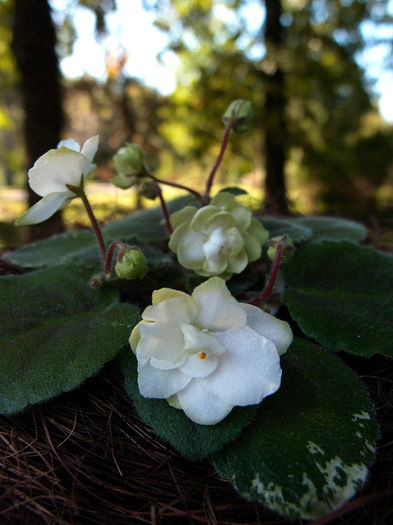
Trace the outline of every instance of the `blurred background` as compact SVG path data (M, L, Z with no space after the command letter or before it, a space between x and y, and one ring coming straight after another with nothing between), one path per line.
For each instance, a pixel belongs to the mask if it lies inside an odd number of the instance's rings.
M78 199L51 220L28 230L14 227L13 220L38 198L26 188L27 172L37 158L63 138L72 137L81 142L98 132L101 142L96 159L98 169L86 188L99 219L106 222L147 204L131 190L121 191L108 182L113 176L112 155L127 141L138 143L146 150L148 161L157 176L199 188L218 154L223 131L221 116L232 99L243 98L253 101L255 112L253 131L244 136L234 136L217 178L217 187L240 185L249 192L249 204L256 210L279 214L329 214L355 218L370 224L393 219L393 0L0 0L0 248L74 227L87 227L87 220ZM173 191L165 193L169 197L177 195Z

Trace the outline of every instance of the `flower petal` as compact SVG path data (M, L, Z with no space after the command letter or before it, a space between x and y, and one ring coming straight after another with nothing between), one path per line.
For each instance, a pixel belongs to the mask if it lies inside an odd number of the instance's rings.
M70 149L74 151L80 152L80 144L72 138L67 138L69 139L61 140L57 145L57 149L64 147Z
M149 359L153 359L152 365L161 369L170 369L175 368L183 364L187 356L184 349L184 344L183 335L179 325L175 325L152 322L142 322L139 324L140 338L136 350L137 359L143 363Z
M148 306L142 313L142 318L146 321L156 321L162 323L168 323L176 325L178 327L183 323L190 323L197 312L197 307L189 296L186 301L183 297L174 297L158 303L152 306Z
M194 289L192 297L199 306L200 309L196 321L199 327L214 331L221 330L225 330L237 326L242 326L246 324L246 313L241 306L230 293L225 284L224 280L217 277L212 277Z
M212 335L203 330L199 329L194 326L190 324L182 324L181 329L184 336L184 346L185 350L191 353L194 353L199 351L203 351L207 353L212 353L218 355L220 355L225 352L225 347Z
M192 206L186 206L186 207L170 215L170 223L173 229L174 229L178 226L183 223L188 223L190 222L197 211L197 208Z
M67 148L51 149L38 159L28 173L30 186L39 196L44 196L50 193L67 191L66 184L79 186L82 175L88 168L89 164L88 159L82 154Z
M280 355L284 354L292 342L293 336L292 330L287 322L280 320L257 307L249 304L242 303L241 305L247 314L247 326L248 326L260 334L273 342L276 347L278 354Z
M202 386L205 379L193 379L185 389L177 393L177 400L186 415L193 421L202 425L212 425L217 423L223 419L229 414L233 407L233 406L222 401L213 395L206 392Z
M203 388L208 392L228 404L243 406L258 404L265 397L275 392L279 388L281 380L281 371L279 357L274 344L247 326L213 334L225 346L227 351L221 356L219 364L214 372L203 379Z
M177 257L180 263L185 268L197 270L203 266L204 258L204 247L202 235L196 234L192 238L184 240L178 247Z
M71 192L66 191L64 192L50 193L43 198L30 208L15 221L15 225L25 225L41 223L50 217L64 205L70 198Z
M165 399L177 393L185 388L191 380L191 378L181 373L178 369L172 370L163 370L154 368L148 363L141 365L138 362L138 385L141 395L148 398L154 398Z
M196 353L189 355L184 364L180 368L181 372L187 376L195 378L202 378L207 376L213 372L216 368L219 362L219 358L216 354L212 353L206 353L205 357L200 357L200 353Z
M95 135L86 140L83 145L81 149L81 153L88 159L90 165L92 163L95 155L97 151L99 142L99 136Z

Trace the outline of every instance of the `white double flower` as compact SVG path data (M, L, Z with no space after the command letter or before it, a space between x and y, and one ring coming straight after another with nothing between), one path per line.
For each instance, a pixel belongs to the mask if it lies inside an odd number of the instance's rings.
M182 409L191 420L202 425L214 425L227 416L234 406L258 405L266 396L274 393L279 388L281 379L280 356L286 351L293 338L291 330L287 323L277 319L254 306L237 302L227 288L223 279L214 276L196 288L191 296L176 290L164 288L153 292L153 304L144 310L141 321L134 329L129 340L138 361L138 384L141 395L148 398L166 399L172 406Z

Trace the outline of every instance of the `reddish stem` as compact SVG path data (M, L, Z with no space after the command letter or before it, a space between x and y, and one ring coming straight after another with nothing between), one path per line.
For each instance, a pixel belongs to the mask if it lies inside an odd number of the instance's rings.
M114 252L117 247L119 248L119 252L118 259L121 260L121 258L124 252L124 250L126 246L122 242L118 241L114 241L110 246L107 253L105 265L105 274L110 274L111 272L112 263Z
M265 301L271 294L274 288L274 286L277 276L279 268L282 255L282 245L278 244L275 256L273 263L272 268L268 283L264 289L251 304L259 305Z
M179 183L167 181L157 178L154 176L150 175L150 176L155 182L178 188L187 191L193 195L202 203L203 199L201 194L195 190Z
M170 221L168 209L165 201L160 187L156 179L155 179L158 196L160 200L161 205L165 221L165 225L167 230L170 235L172 234L173 230L171 226Z
M210 192L213 182L216 173L222 161L228 142L230 133L233 123L230 123L226 126L219 153L214 165L210 173L206 183L206 189L204 197L204 200L208 202L210 197Z
M83 187L78 194L81 198L86 210L90 220L92 227L97 239L99 245L101 256L103 264L105 268L106 256L106 250L105 245L101 231L90 204L85 193Z

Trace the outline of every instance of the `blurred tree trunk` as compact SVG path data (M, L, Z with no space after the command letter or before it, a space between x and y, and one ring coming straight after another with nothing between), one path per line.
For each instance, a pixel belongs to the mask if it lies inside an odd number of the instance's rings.
M60 135L64 119L62 108L62 101L58 61L55 51L56 36L49 5L47 0L15 0L15 8L12 46L20 74L20 86L25 114L24 125L24 134L28 167L31 167L37 158L50 149L55 148L60 139ZM31 237L36 239L45 237L64 230L60 213L56 213L53 217L31 229ZM30 206L39 200L38 196L28 188Z
M266 49L266 57L271 65L271 71L266 74L265 79L266 94L265 99L265 120L264 124L265 132L265 167L266 171L265 188L265 211L271 213L288 214L288 204L286 194L285 174L284 173L286 153L286 132L285 111L286 103L284 74L280 68L279 54L283 44L283 28L280 21L281 11L281 0L264 0L266 12L264 34Z

